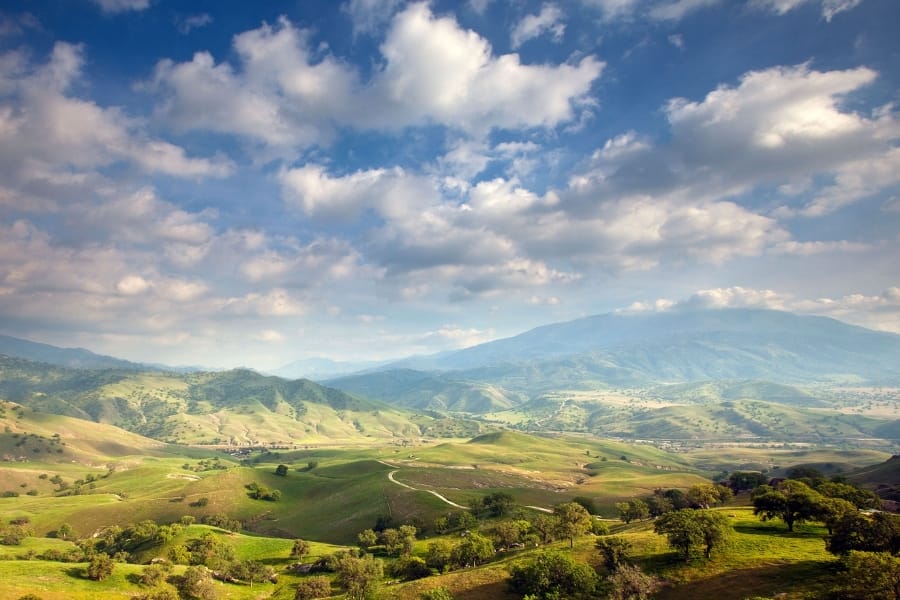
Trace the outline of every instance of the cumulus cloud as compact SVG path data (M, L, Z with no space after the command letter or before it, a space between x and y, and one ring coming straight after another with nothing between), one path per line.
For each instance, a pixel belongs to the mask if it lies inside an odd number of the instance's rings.
M664 146L653 148L630 132L608 141L594 156L596 168L579 180L579 184L621 193L625 190L716 199L740 195L760 185L780 185L787 203L796 202L793 188L798 182L811 181L813 177L830 176L835 182L811 198L800 196L805 205L794 209L807 216L822 216L896 184L898 154L894 146L900 135L896 113L889 107L868 115L848 111L842 105L843 97L873 82L878 74L867 68L825 72L814 71L805 64L791 67L779 67L745 73L737 86L721 86L698 101L675 97L664 108L671 127L671 140Z
M168 142L150 137L135 120L116 107L102 107L91 101L80 99L67 94L70 87L80 79L84 58L84 48L59 41L46 64L33 68L20 62L1 64L5 69L0 78L5 84L0 89L0 140L4 149L0 151L0 169L17 172L17 176L28 173L94 169L120 162L130 163L142 170L182 177L223 177L230 174L233 167L227 159L190 158L183 149Z
M557 5L549 3L543 5L540 12L535 15L528 15L516 24L511 33L511 46L515 49L530 40L548 34L556 41L562 40L565 30L565 25L562 21L563 15L561 10Z
M473 31L462 29L454 18L435 16L426 3L412 4L394 17L380 50L385 63L365 82L355 69L329 54L319 56L308 50L308 34L285 19L236 36L234 44L241 68L225 63L217 64L211 55L200 51L188 62L161 61L149 86L163 96L156 113L181 129L202 129L236 134L275 147L289 149L329 143L338 125L369 129L397 128L435 123L469 132L485 132L495 128L550 127L573 120L578 104L585 102L591 86L601 75L603 63L589 55L570 65L524 65L516 54L493 56L489 42Z

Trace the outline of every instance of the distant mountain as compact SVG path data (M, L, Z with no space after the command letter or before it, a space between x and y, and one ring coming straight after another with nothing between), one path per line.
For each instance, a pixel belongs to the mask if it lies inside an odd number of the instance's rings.
M378 368L385 365L388 361L359 361L355 362L339 361L323 358L310 358L293 361L274 370L270 374L289 379L297 379L302 378L320 381Z
M495 421L531 430L556 430L650 438L707 439L735 436L790 438L792 422L804 439L817 440L872 437L897 439L896 426L881 420L830 413L840 407L833 397L810 391L813 384L900 385L900 335L873 331L829 319L762 310L725 309L681 311L653 314L608 314L540 327L517 336L450 353L404 360L387 369L328 381L334 387L403 407L484 414ZM602 391L632 390L619 398L605 399ZM593 396L578 396L577 391L599 392ZM642 408L642 398L651 401Z
M607 314L543 326L512 337L441 355L409 359L396 364L398 368L455 372L456 379L486 382L529 393L566 386L606 382L612 385L639 385L725 379L748 379L787 383L838 381L900 382L900 335L870 330L823 317L801 316L779 311L740 309L712 309L630 314Z
M527 399L520 394L510 392L498 386L482 383L458 380L447 374L424 372L406 369L394 369L327 380L326 383L343 390L386 402L393 405L424 410L477 413L482 413L508 409Z
M108 356L96 354L88 350L80 348L62 348L8 336L0 335L0 354L64 367L90 369L116 369L147 370L148 366Z
M72 369L15 358L0 356L0 399L15 402L41 412L69 416L109 424L162 441L203 444L318 443L325 441L351 440L365 437L393 439L419 436L434 420L304 380L290 381L244 369L221 372L179 373L108 369Z

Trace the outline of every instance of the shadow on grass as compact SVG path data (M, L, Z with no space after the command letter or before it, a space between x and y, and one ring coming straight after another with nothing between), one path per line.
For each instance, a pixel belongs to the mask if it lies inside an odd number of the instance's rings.
M755 596L774 596L781 593L800 592L813 595L804 597L826 598L829 592L838 585L837 576L833 562L811 561L801 561L796 563L769 565L744 569L737 569L711 577L665 587L654 597L660 600L694 600L708 598L719 600L741 600Z
M87 579L86 574L86 569L80 566L78 567L69 567L64 569L63 571L67 576L79 579Z
M795 528L793 532L789 531L785 526L778 528L769 526L751 525L734 525L734 531L741 534L756 535L786 537L803 539L816 538L821 538L823 533L816 531L809 531Z

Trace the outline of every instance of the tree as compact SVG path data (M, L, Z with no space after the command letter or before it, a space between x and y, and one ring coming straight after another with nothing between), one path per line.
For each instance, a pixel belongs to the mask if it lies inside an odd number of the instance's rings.
M74 535L74 531L72 526L68 523L64 523L60 525L56 532L56 536L61 539L67 540Z
M493 517L502 517L509 513L514 504L514 499L510 494L502 492L497 492L487 496L482 499L482 511Z
M646 500L651 517L657 517L670 511L674 510L674 506L670 500L661 494L655 494Z
M574 539L590 530L592 519L591 515L579 504L572 502L554 506L554 514L559 519L558 529L560 536L569 539L570 543L570 548L574 548Z
M767 483L767 479L765 475L760 472L754 471L737 471L730 474L727 483L734 493L752 490Z
M323 598L331 596L331 583L329 578L324 576L313 576L302 579L297 586L295 593L295 600L313 600L319 598Z
M543 551L529 561L514 565L510 570L511 575L510 586L518 593L541 599L573 598L592 597L597 585L597 577L592 568L585 564L577 562L568 555L557 551Z
M900 558L885 552L871 552L851 551L844 561L847 571L846 581L852 582L841 590L841 597L850 600L895 600L900 598Z
M186 569L181 579L180 589L184 597L194 600L214 600L217 595L211 572L204 566L200 565L190 567Z
M785 480L778 489L768 486L759 486L752 496L754 507L754 514L760 515L763 521L775 518L781 519L788 527L788 531L793 531L793 525L816 517L820 511L819 503L821 496L802 482L790 480Z
M642 499L634 499L628 502L624 502L616 503L615 506L619 513L620 519L627 524L634 520L642 520L649 517L650 513L648 505Z
M86 572L87 577L97 581L101 581L112 574L114 569L114 562L106 553L96 553L91 559L88 565Z
M381 561L375 559L370 555L366 555L360 558L349 556L342 557L338 562L337 569L337 581L345 589L348 600L363 600L373 593L383 575L383 566Z
M657 579L644 573L636 566L624 564L608 577L610 587L608 599L613 600L645 600L658 590L661 584Z
M165 572L160 565L151 564L153 565L147 565L139 577L139 581L142 586L149 587L154 587L162 583L165 579Z
M373 529L366 529L358 534L357 539L357 545L364 550L366 550L378 543L378 536Z
M828 530L828 534L832 536L834 527L845 515L857 512L857 507L845 499L832 497L825 497L819 500L819 511L817 516L826 526Z
M719 502L720 496L719 492L713 484L697 484L688 489L687 493L687 497L692 506L707 509Z
M417 531L417 527L410 525L400 525L399 532L401 547L401 554L404 556L409 556L412 552L415 542Z
M252 589L254 582L270 581L274 578L275 572L273 568L258 561L252 560L244 560L234 562L227 568L227 575L234 579L248 582L251 589Z
M422 578L431 575L431 571L424 559L414 556L404 556L393 563L390 568L390 571L393 576L409 581Z
M400 532L398 529L390 528L383 530L379 535L379 542L383 545L385 553L389 556L396 556L400 555L404 547L404 541Z
M279 464L276 468L275 470L275 474L283 477L287 476L288 472L288 466L284 464Z
M506 520L495 524L488 530L488 534L499 548L507 548L521 541L523 535L528 532L526 527L523 531L522 521L510 521ZM525 522L528 527L531 525Z
M290 557L298 560L302 560L303 556L308 555L311 549L309 542L299 538L294 540L291 552Z
M453 552L454 548L452 544L445 540L436 540L428 544L425 560L428 567L435 569L443 573L452 562Z
M190 561L192 565L203 565L209 568L218 570L226 568L234 559L234 549L229 545L211 533L205 533L201 538L188 540L188 549L190 552Z
M703 510L682 509L668 513L658 518L654 526L654 531L659 534L665 534L669 542L682 556L683 560L688 560L695 549L703 547L705 558L709 558L714 550L727 544L731 537L732 529L726 517L717 511Z
M827 541L827 549L832 553L845 555L852 551L883 552L897 553L900 549L900 517L885 513L877 513L871 516L856 512L849 512L842 516L834 525L832 534Z
M542 543L547 544L555 540L559 527L559 518L553 515L541 514L533 518L531 522L532 527L540 539Z
M631 548L631 544L623 537L616 536L612 537L602 537L595 542L595 547L599 550L605 566L609 572L614 572L624 565L626 560L627 554Z
M491 540L484 536L474 532L467 535L462 542L455 546L451 554L451 559L454 564L464 567L471 565L476 566L481 562L488 560L496 553Z
M704 556L709 559L713 551L723 547L730 543L733 536L733 530L726 516L720 512L709 510L700 510L695 512L694 517L701 525L704 547Z

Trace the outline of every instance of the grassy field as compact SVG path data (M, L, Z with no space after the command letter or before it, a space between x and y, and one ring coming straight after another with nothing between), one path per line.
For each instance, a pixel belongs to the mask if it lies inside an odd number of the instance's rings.
M189 514L199 523L204 516L222 514L245 523L242 535L215 530L215 534L234 548L237 557L261 560L281 571L287 566L293 537L314 541L309 561L356 542L356 534L384 517L429 526L437 516L457 511L429 492L438 492L459 505L497 491L510 493L524 516L535 512L525 506L548 508L578 496L591 498L606 517L613 516L615 501L651 494L655 488L686 488L721 470L786 467L800 463L847 468L883 462L889 455L880 451L774 445L733 445L683 447L672 453L649 444L630 444L583 435L529 435L509 431L488 433L469 440L451 440L403 447L374 438L369 445L332 445L232 457L205 449L167 445L95 423L10 409L5 411L4 449L26 453L0 464L0 489L15 493L0 499L0 522L26 518L35 535L18 546L0 546L0 598L16 598L30 592L45 598L119 598L143 592L136 580L142 566L119 564L111 579L98 583L82 578L83 565L35 560L46 550L70 548L72 543L52 537L62 523L70 524L78 536L86 537L109 525L124 525L147 519L170 524ZM759 522L746 506L724 508L736 530L732 550L709 561L679 562L649 522L614 526L614 531L632 541L634 562L668 582L658 597L670 600L695 598L736 599L784 594L787 599L812 598L833 580L833 558L825 552L822 527L804 524L791 534L778 522ZM510 564L528 555L520 551L476 569L464 569L414 582L385 585L382 598L417 598L420 591L443 584L460 599L512 598L505 584ZM292 598L297 576L283 573L278 583L253 586L216 584L222 598ZM591 565L600 566L592 536L580 539L572 552ZM247 487L250 483L281 491L282 498L275 502L252 499ZM170 543L179 543L213 529L196 523L183 531ZM166 546L143 548L136 556L142 563L165 554ZM286 475L275 475L278 464L289 466ZM417 552L424 552L428 538L419 541Z

